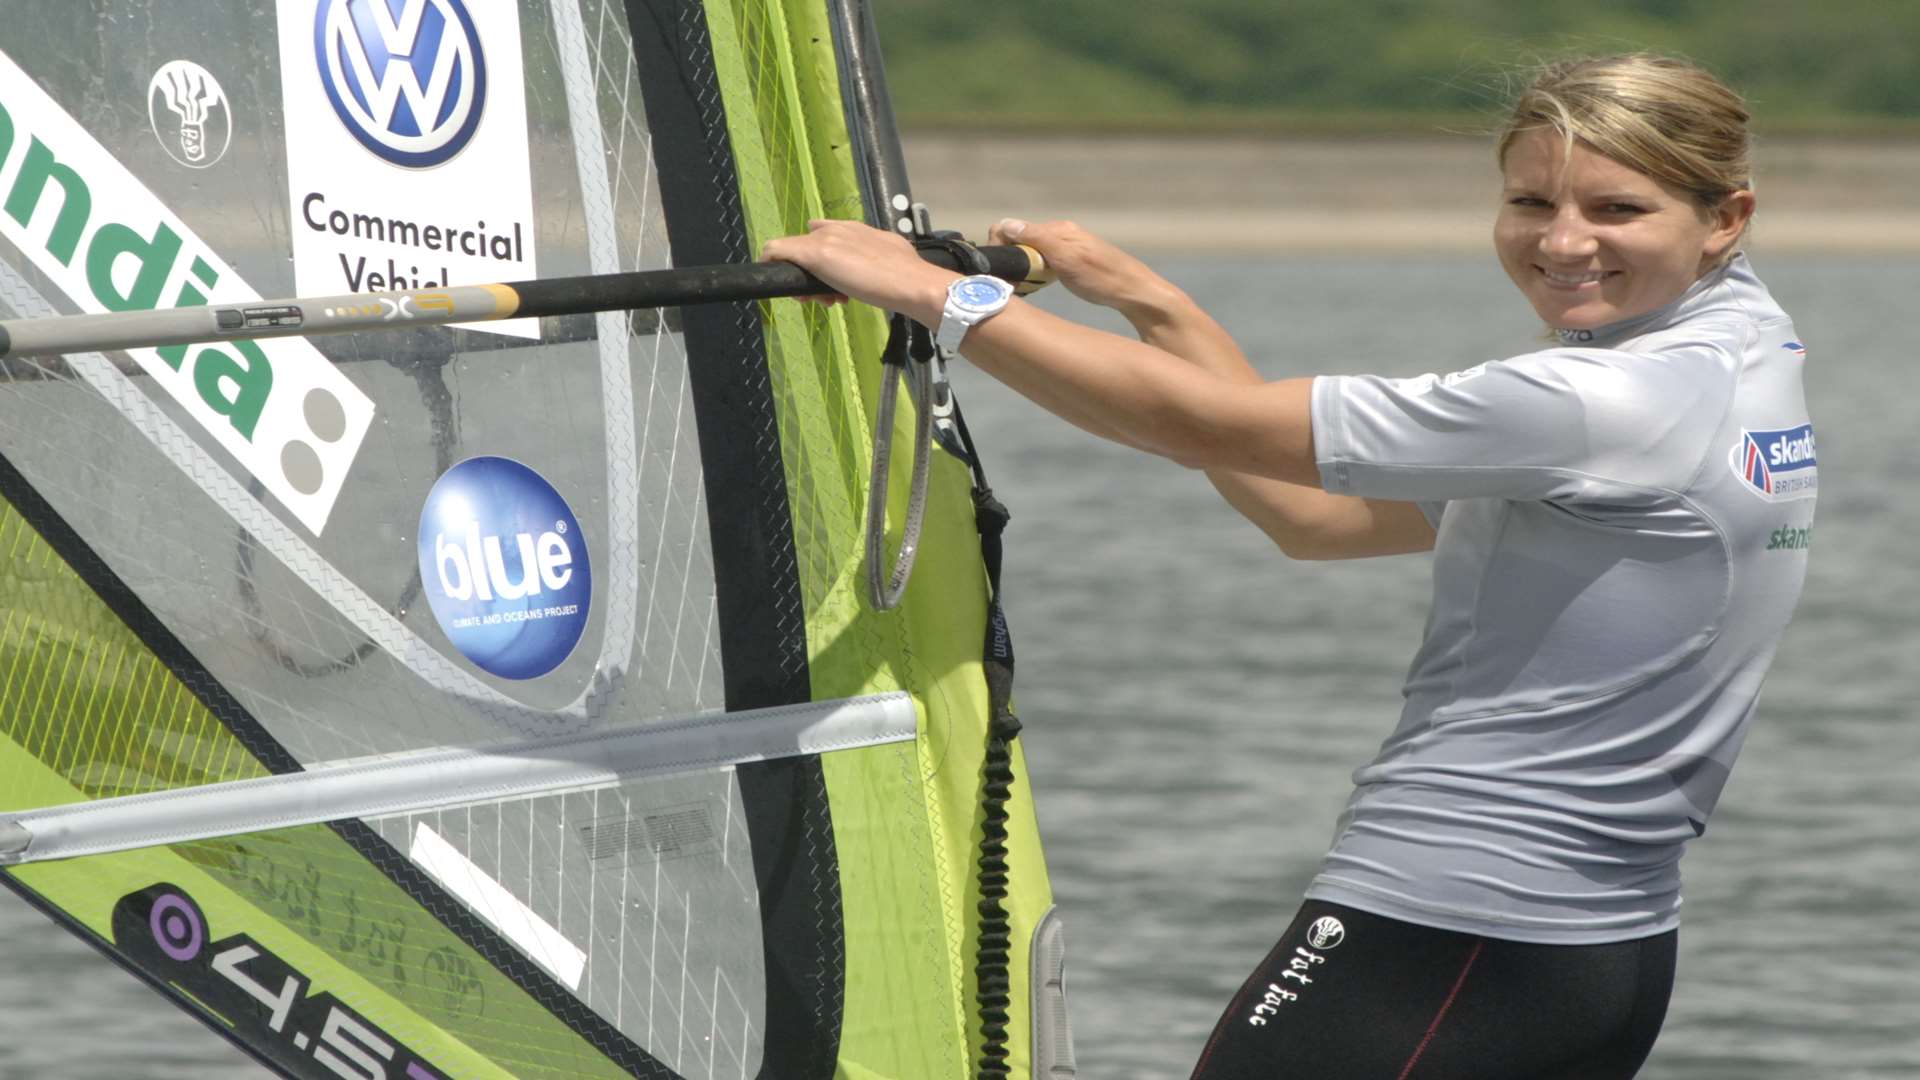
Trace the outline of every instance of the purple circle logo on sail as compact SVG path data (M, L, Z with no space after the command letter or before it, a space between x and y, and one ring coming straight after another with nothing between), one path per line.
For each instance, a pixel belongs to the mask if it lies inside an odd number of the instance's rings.
M149 915L150 928L156 943L167 956L176 961L187 962L197 957L206 938L204 918L196 906L184 896L170 892L161 896L154 902Z

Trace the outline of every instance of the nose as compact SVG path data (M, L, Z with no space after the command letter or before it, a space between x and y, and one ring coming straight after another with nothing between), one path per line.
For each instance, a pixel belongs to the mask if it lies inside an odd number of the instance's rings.
M1590 257L1598 250L1598 239L1581 210L1572 200L1566 200L1557 208L1553 217L1546 225L1539 242L1541 253L1548 258L1565 261Z

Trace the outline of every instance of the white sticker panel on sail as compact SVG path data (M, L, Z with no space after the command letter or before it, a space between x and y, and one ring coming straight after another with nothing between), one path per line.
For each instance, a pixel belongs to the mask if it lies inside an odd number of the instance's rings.
M0 53L0 193L5 195L0 231L81 312L135 311L262 299L224 259L4 53ZM322 532L374 416L374 402L303 338L127 350L138 366L315 535Z
M524 280L537 277L524 71L518 5L460 0L277 0L294 264L299 294L326 295ZM540 336L537 319L476 323L470 329L527 338Z

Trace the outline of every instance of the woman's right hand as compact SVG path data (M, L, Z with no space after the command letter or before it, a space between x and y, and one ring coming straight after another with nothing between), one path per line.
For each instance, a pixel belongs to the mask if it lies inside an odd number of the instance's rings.
M1140 260L1069 220L1031 223L1009 218L994 224L988 232L989 244L1021 244L1037 250L1063 286L1083 300L1117 310L1135 324L1163 306L1174 287Z

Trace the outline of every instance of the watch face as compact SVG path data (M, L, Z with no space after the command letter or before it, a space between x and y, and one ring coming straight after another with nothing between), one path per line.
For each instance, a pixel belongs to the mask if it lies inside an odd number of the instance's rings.
M959 280L954 289L953 297L965 306L977 308L990 307L999 303L1011 292L1011 286L996 279L975 277Z

